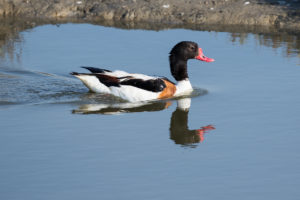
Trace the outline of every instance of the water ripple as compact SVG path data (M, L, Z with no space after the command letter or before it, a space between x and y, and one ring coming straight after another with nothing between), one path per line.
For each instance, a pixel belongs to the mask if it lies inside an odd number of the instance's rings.
M63 102L73 101L80 98L78 97L87 90L76 80L70 77L58 76L54 74L49 74L40 72L24 71L0 71L0 99L1 105L20 104L50 103Z

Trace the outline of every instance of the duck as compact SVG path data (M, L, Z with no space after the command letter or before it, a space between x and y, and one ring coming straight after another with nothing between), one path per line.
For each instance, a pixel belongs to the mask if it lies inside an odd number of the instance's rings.
M181 41L172 48L169 54L170 71L177 83L172 82L167 77L151 76L135 73L130 73L120 70L111 71L111 70L92 67L82 66L91 73L85 73L71 72L70 74L81 80L84 85L92 92L110 94L129 102L139 102L173 98L178 96L190 94L193 90L192 86L190 82L187 70L187 63L189 59L195 59L206 62L214 62L213 58L206 57L201 49L196 42L188 41Z

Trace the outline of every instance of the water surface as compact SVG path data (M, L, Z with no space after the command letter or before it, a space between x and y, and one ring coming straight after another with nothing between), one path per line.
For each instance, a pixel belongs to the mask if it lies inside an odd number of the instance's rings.
M289 44L282 40L270 40L270 36L247 34L242 37L227 33L184 30L180 29L157 31L127 30L84 24L65 24L60 26L46 25L21 32L17 40L7 48L7 39L2 49L0 71L0 159L0 199L185 199L219 199L223 198L238 199L298 199L300 179L299 132L300 85L299 52L296 36ZM80 81L68 75L72 71L84 71L80 66L85 65L155 75L161 75L171 78L168 66L168 54L173 45L182 40L190 40L198 43L206 55L215 59L215 63L204 63L194 60L188 63L191 82L196 89L196 94L188 98L191 104L189 111L179 109L180 99L174 99L133 106L111 96L89 93Z

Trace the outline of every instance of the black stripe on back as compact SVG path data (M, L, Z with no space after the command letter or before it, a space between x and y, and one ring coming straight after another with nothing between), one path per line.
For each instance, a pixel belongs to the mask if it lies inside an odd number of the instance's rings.
M95 76L99 79L99 81L108 87L112 86L119 87L120 87L120 83L118 79L116 77L100 74L89 74Z
M92 67L85 66L81 66L81 67L86 69L93 73L99 73L112 72L109 70L103 69Z
M122 85L129 85L142 89L154 92L159 92L166 88L166 85L163 80L158 78L159 79L142 80L144 79L128 79L119 83Z

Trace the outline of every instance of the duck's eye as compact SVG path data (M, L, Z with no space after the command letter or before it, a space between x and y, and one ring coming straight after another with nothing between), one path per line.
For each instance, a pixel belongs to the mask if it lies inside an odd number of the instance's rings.
M196 49L194 48L196 47L192 46L189 48L194 51Z

